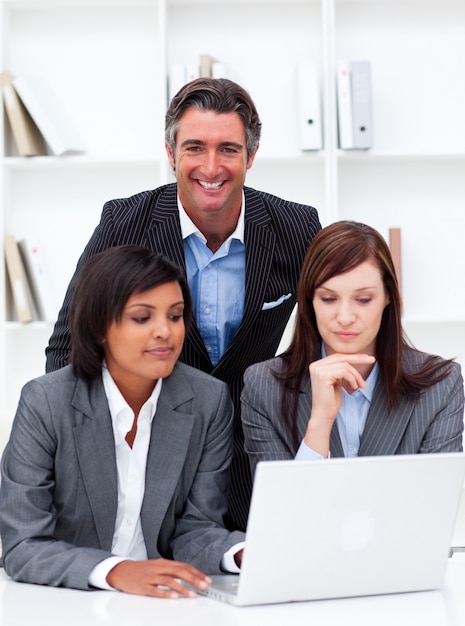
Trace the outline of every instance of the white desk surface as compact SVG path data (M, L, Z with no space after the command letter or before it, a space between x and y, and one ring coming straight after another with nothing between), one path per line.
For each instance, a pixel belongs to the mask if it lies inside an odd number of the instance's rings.
M339 624L346 626L411 626L416 623L425 626L465 626L465 553L456 553L448 562L443 589L434 591L391 595L238 608L202 597L194 599L165 600L134 596L117 592L99 591L91 592L45 587L13 582L6 577L4 571L0 568L0 626L54 626L58 624L69 626L244 626L332 626Z

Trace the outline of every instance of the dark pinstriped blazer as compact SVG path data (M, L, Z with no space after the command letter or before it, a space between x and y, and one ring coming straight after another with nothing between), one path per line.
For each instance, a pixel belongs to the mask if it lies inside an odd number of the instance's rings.
M188 332L181 358L185 362L227 382L235 408L235 431L229 514L229 527L243 529L246 525L251 489L251 479L248 461L243 450L243 436L240 418L240 398L244 370L250 365L274 356L285 327L295 303L296 288L301 265L308 245L321 227L316 209L308 206L294 203L246 187L245 237L246 255L246 284L243 320L232 342L216 366L212 365L197 326L193 324ZM109 201L104 205L101 220L79 260L77 270L87 258L111 246L134 244L142 245L161 253L185 268L184 254L177 202L177 184L169 184L128 198ZM68 307L75 278L71 282L47 349L47 372L66 365L70 347L68 323ZM272 306L281 296L291 296L276 306Z
M450 375L424 391L420 396L413 398L402 397L398 404L390 413L387 409L384 382L378 377L361 442L358 456L371 456L462 451L462 434L464 426L464 387L460 364L453 363ZM242 397L242 416L246 452L249 456L252 474L258 461L293 459L297 451L288 428L280 417L282 384L273 375L272 371L282 371L283 361L279 356L269 361L251 366L245 373ZM299 443L305 434L311 410L312 398L310 380L308 376L301 385L297 419ZM402 357L407 371L415 371L425 358L425 354L408 349ZM344 453L336 421L331 432L330 451L332 457L343 457Z

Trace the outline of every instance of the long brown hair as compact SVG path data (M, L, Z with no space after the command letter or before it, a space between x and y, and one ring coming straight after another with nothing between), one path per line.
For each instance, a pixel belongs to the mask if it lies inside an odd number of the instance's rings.
M402 304L396 273L389 247L380 233L368 225L351 221L340 221L327 226L316 235L308 249L302 265L297 294L297 311L294 335L289 348L281 355L285 362L284 371L275 372L275 377L284 382L281 412L283 420L290 428L296 441L297 435L296 424L300 384L308 373L309 363L321 358L322 339L318 330L313 304L315 290L332 277L348 272L367 260L374 262L381 272L384 288L389 301L384 310L375 348L380 374L385 384L388 410L398 402L400 396L415 394L441 380L449 374L451 362L443 360L431 355L416 372L405 372L401 354L406 350L414 350L404 333L401 322Z

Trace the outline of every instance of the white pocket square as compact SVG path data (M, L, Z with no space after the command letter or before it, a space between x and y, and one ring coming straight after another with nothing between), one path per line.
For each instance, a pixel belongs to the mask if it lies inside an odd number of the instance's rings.
M270 302L265 302L262 307L262 310L268 310L274 308L278 306L291 297L292 293L288 293L290 294L282 295L278 300Z

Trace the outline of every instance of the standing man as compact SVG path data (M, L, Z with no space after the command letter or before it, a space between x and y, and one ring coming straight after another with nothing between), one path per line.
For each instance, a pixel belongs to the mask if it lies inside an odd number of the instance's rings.
M249 464L243 448L243 435L240 417L240 397L245 367L274 356L295 303L296 288L302 262L308 245L321 227L316 210L309 206L293 203L244 186L247 171L252 165L259 145L261 125L253 100L243 88L228 79L200 78L185 85L172 100L166 115L165 137L168 159L177 181L127 198L105 202L99 223L79 260L76 275L87 258L109 247L128 244L138 244L164 254L185 269L193 299L195 319L187 333L181 357L184 362L227 382L235 408L234 455L231 470L231 487L228 518L225 522L228 528L245 530L252 486ZM68 308L75 280L73 276L47 349L47 371L58 369L68 362L70 348Z

